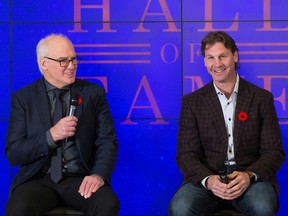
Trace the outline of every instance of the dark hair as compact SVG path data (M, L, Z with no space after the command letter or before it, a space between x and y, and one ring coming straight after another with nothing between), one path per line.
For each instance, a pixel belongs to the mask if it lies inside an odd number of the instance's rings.
M234 54L236 52L238 53L239 51L235 42L233 38L225 32L223 31L213 31L215 32L211 32L206 35L201 42L201 52L204 57L205 57L205 50L207 45L213 45L218 42L220 42L228 49ZM235 63L235 69L239 69L240 68L239 63L239 55L238 57L238 62Z

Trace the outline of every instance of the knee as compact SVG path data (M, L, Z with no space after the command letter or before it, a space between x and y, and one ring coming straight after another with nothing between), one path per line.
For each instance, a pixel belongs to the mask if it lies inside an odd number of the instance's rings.
M120 209L120 203L116 196L112 199L111 199L107 202L105 202L105 211L107 211L107 214L104 215L109 215L113 216L118 215L118 213Z
M247 193L248 201L250 201L246 203L248 206L249 211L248 209L247 215L264 216L272 216L276 215L277 212L279 207L278 198L277 194L273 187L264 183L258 183L260 184L254 186L258 191L254 190ZM261 194L260 196L258 195Z
M170 202L168 208L168 210L169 216L183 216L188 215L190 202L189 203L186 199L182 198L184 197L174 196Z
M174 216L178 215L177 212L178 212L177 209L177 205L173 199L172 199L169 204L168 209L168 215L170 216Z
M25 215L33 216L40 215L40 214L41 213L37 212L37 208L34 208L33 205L30 204L24 201L22 202L14 202L13 205L8 202L5 209L5 216Z
M269 205L265 205L259 204L258 203L254 205L250 210L251 214L250 212L248 215L259 216L275 216L277 212L277 211L274 207Z
M116 216L118 215L120 208L120 203L117 197L115 196L110 196L109 199L103 199L99 200L93 204L90 204L90 207L88 211L90 216L91 215Z
M207 211L207 208L205 208L207 197L209 200L210 194L206 192L208 191L206 190L194 185L193 183L187 183L180 187L176 192L170 202L168 208L168 212L170 216L178 216L199 215L205 215Z
M169 204L168 208L168 212L169 216L175 216L177 211L176 212L176 208L175 210L176 206L174 200L172 199Z

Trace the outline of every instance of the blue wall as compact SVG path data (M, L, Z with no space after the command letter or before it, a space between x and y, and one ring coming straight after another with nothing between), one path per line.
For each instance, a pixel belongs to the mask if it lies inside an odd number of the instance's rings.
M240 59L241 67L238 72L243 77L259 86L267 89L273 93L283 136L284 145L287 152L288 106L288 4L286 0L252 0L246 1L216 0L184 0L180 1L170 0L86 0L38 1L32 0L18 1L0 0L0 95L0 161L1 165L0 184L0 216L4 211L4 205L7 199L10 182L17 169L10 167L4 155L5 139L9 114L11 93L40 77L36 60L35 48L40 38L52 32L58 32L68 35L75 44L76 50L82 60L79 66L77 76L104 85L115 123L119 142L119 157L112 184L121 201L121 216L135 216L167 215L167 206L171 197L181 182L181 174L175 164L176 139L181 96L197 89L210 81L210 77L206 71L200 51L200 41L208 31L219 29L227 31L236 41L240 50ZM281 208L277 216L288 216L287 196L288 192L287 180L288 166L286 161L278 174L281 188Z

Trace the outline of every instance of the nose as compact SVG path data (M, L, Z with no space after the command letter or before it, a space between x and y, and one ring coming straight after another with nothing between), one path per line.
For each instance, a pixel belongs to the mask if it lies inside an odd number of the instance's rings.
M221 65L221 59L215 58L214 65L218 67Z
M77 66L71 62L73 61L71 60L70 60L68 66L66 67L70 68L74 68L73 69Z

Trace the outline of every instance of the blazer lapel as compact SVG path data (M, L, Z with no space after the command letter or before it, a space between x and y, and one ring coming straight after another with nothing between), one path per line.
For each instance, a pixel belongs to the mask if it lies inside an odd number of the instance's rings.
M75 116L78 118L80 117L83 111L83 105L84 107L83 103L85 102L86 98L83 96L85 96L82 91L83 89L84 88L78 85L77 86L77 82L75 82L75 83L71 85L71 92L74 92L78 94L79 95L79 99L80 103L78 103L78 107L77 105L75 112Z
M44 82L44 78L41 79L40 78L36 84L34 94L35 94L34 101L34 103L39 111L40 112L38 112L34 114L39 116L40 123L42 126L43 124L45 128L50 128L52 123L52 121L50 115L49 104L45 86Z
M240 120L238 115L239 115L240 112L243 112L247 114L248 116L249 111L252 101L254 95L250 90L249 86L245 80L241 79L240 78L239 85L239 86L237 98L237 102L235 111L234 124L233 139L235 151L236 153L241 139L242 134L246 121L247 120ZM249 120L249 115L248 118Z
M227 131L223 114L220 102L219 103L219 99L212 82L211 82L209 86L208 86L206 94L204 96L204 102L207 106L207 109L210 110L209 114L211 120L215 126L216 130L218 130L218 133L221 140L221 146L225 152L226 154L228 140L227 135Z
M78 84L77 79L76 80L71 86L70 89L71 92L74 92L79 95L80 101L80 102L76 108L75 112L75 116L79 119L83 111L84 107L84 103L87 103L88 100L85 96L83 92L83 87ZM76 129L75 139L76 145L80 152L81 155L81 149L80 140L79 142L80 137L77 132L77 130Z

